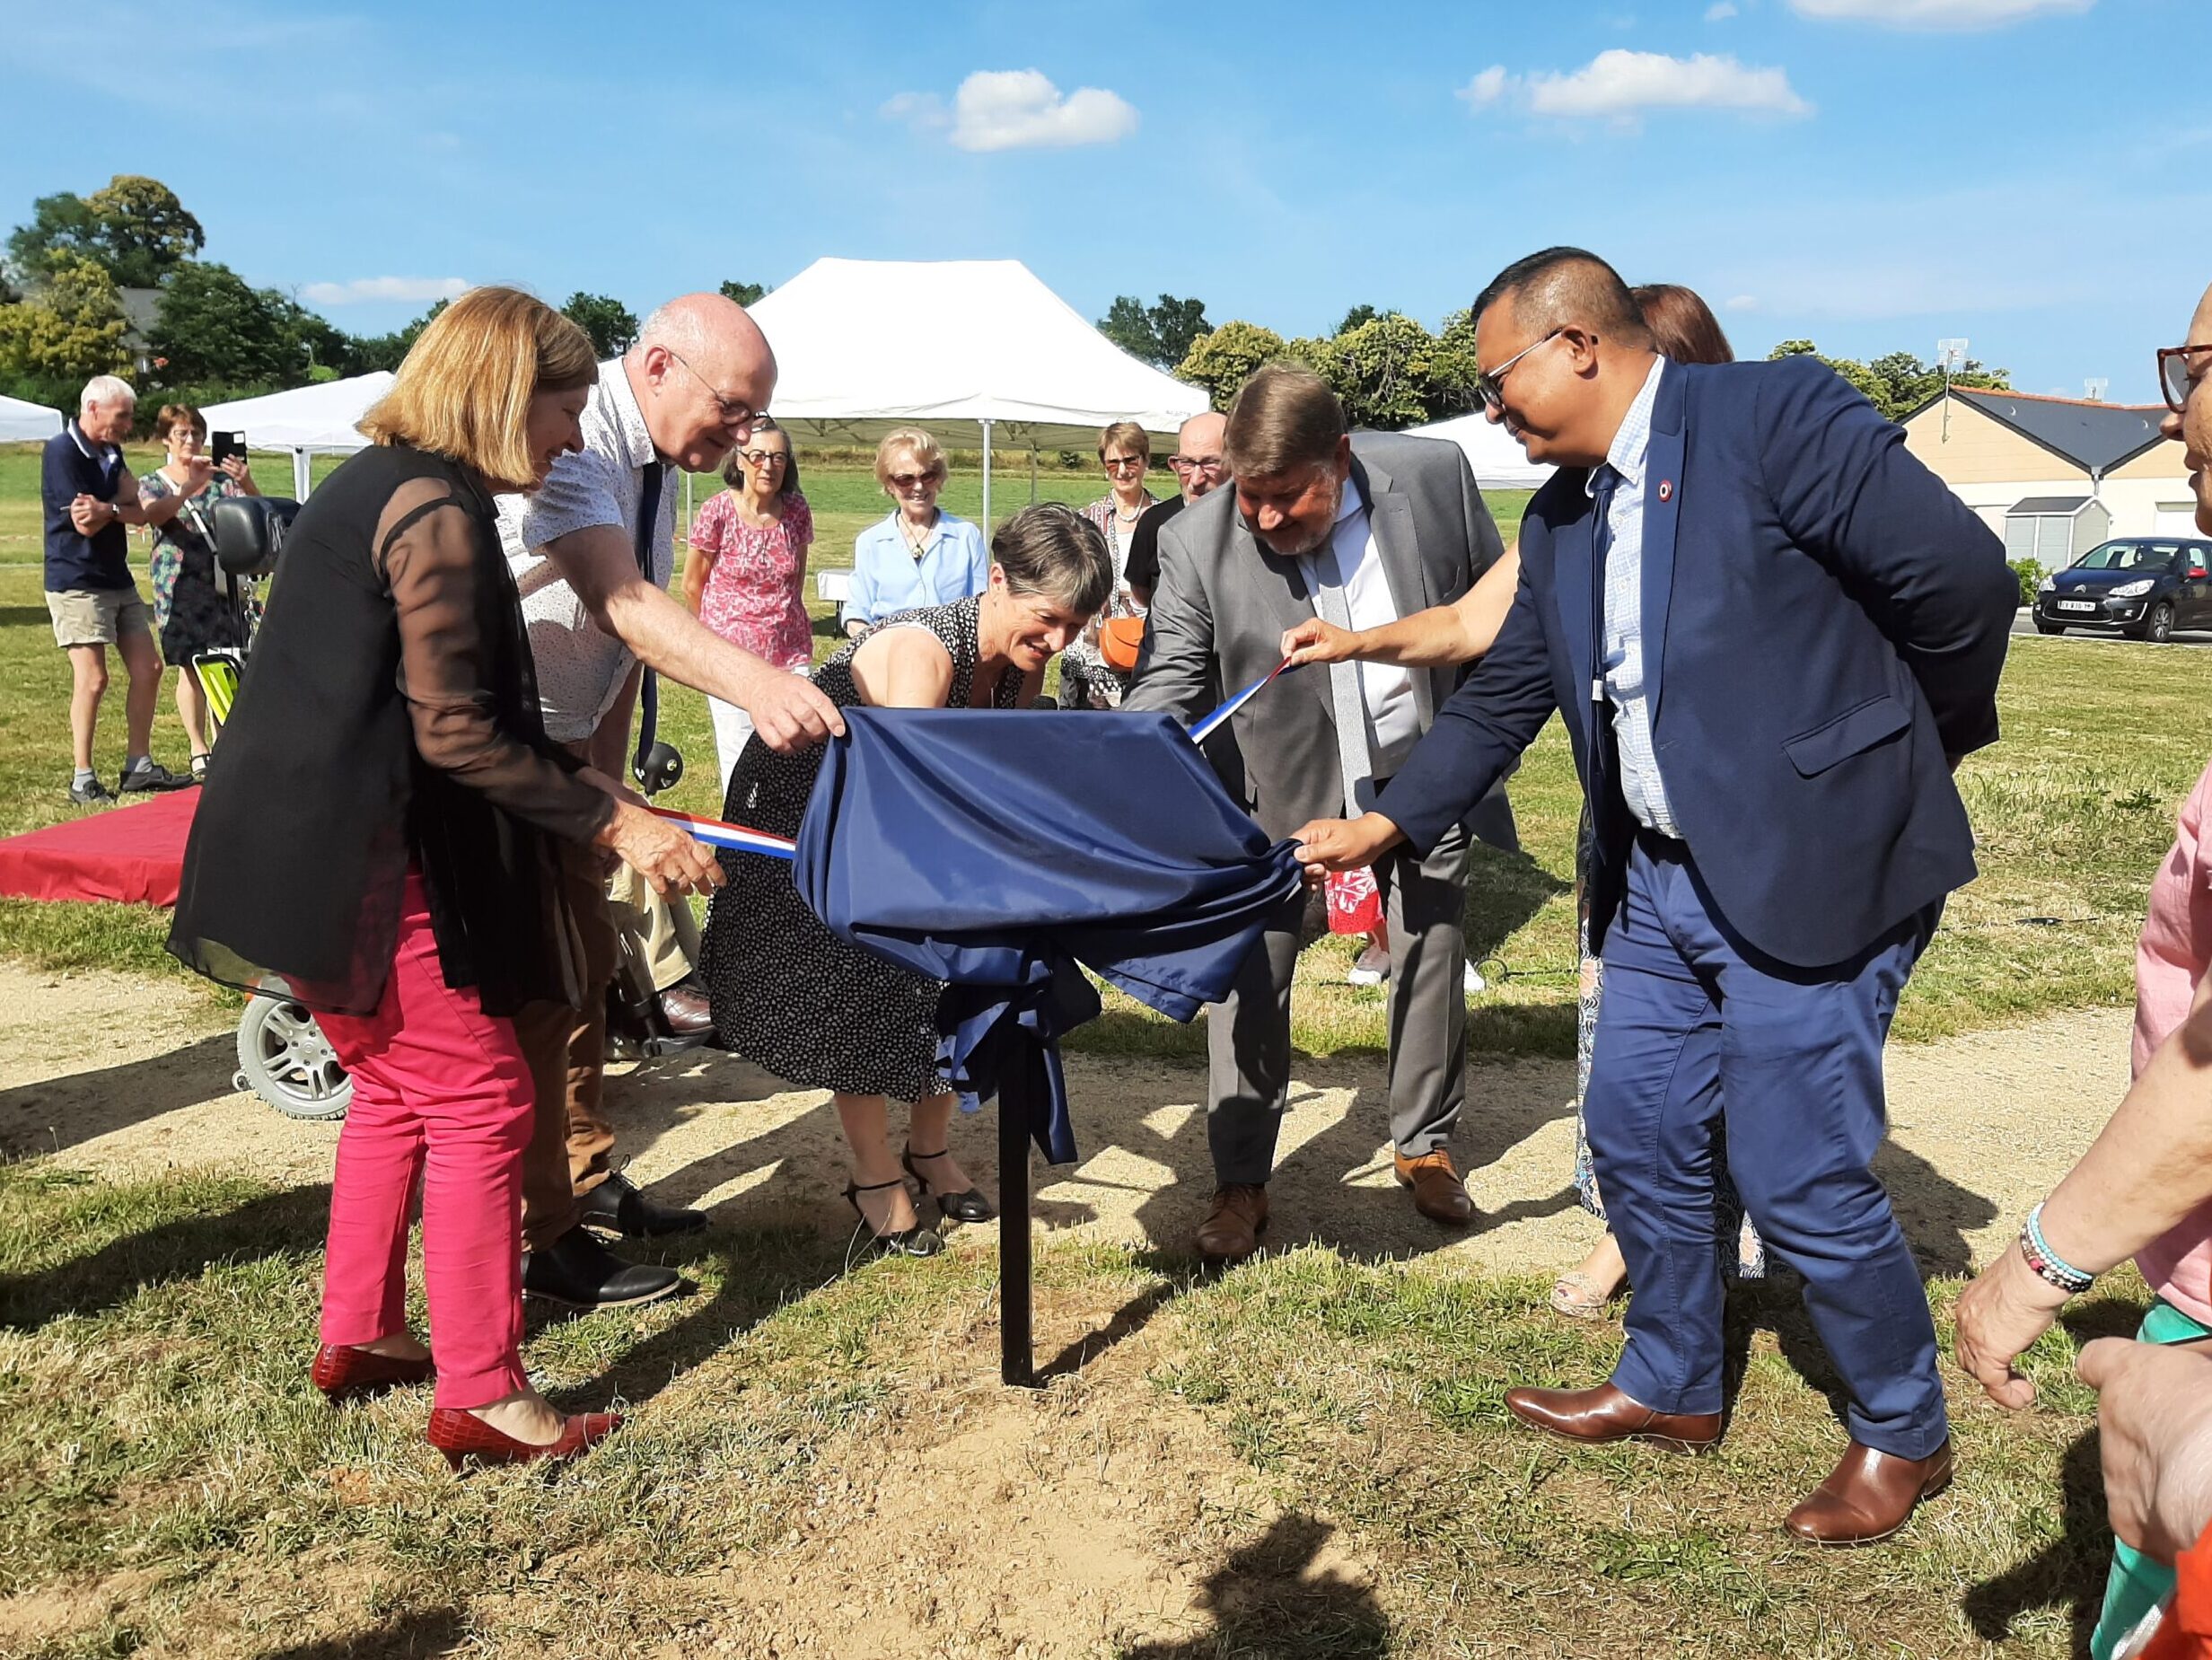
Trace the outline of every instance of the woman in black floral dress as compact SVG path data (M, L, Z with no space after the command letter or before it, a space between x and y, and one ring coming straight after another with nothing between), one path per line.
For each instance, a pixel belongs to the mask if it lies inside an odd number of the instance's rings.
M900 1171L912 1175L950 1220L983 1220L994 1211L949 1152L952 1098L937 1075L935 1010L943 988L833 935L797 895L788 861L726 850L719 856L728 882L713 901L700 962L722 1042L793 1085L832 1091L853 1160L847 1197L884 1247L923 1256L943 1248L940 1235L922 1225ZM994 537L989 586L981 595L892 617L812 671L816 684L839 707L1018 708L1036 700L1047 664L1110 598L1114 576L1102 537L1079 514L1055 503L1020 512ZM773 834L795 835L820 767L821 751L779 756L753 738L741 754L728 787L725 818ZM888 1101L912 1102L907 1150L894 1156L888 1141Z

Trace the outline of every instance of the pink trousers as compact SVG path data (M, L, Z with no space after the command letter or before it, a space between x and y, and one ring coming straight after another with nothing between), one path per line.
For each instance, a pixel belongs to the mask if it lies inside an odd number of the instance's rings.
M412 1194L421 1181L425 1268L439 1408L487 1405L523 1387L519 1231L522 1160L534 1114L531 1073L510 1020L485 1015L475 993L450 989L443 976L420 874L408 872L392 969L379 1008L370 1016L322 1015L318 1022L355 1084L338 1147L332 1196L320 1333L324 1344L359 1345L406 1331L406 1258Z

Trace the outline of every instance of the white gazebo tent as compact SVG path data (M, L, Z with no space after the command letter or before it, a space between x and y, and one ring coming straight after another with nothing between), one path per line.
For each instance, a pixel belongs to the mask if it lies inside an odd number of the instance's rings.
M1411 435L1448 440L1458 444L1466 454L1479 488L1532 490L1543 485L1556 470L1551 464L1533 462L1502 425L1493 424L1479 412L1409 429Z
M58 411L35 403L0 395L0 443L49 439L63 429L64 417Z
M358 421L391 384L392 373L381 371L360 376L313 384L206 408L201 411L209 429L241 432L250 449L291 452L295 497L304 500L310 489L309 458L313 453L351 454L368 446L368 441L357 429Z
M1120 351L1018 261L889 262L824 258L750 308L777 356L780 374L771 409L780 427L817 440L873 443L898 426L978 425L981 433L985 517L989 514L990 455L994 443L1039 448L1089 449L1107 423L1127 419L1163 434L1210 407L1207 394Z

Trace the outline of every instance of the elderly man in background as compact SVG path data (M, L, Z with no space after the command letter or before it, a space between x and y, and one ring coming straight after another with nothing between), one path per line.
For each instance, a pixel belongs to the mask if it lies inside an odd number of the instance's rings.
M500 498L501 530L523 602L547 733L613 777L621 777L638 665L745 709L768 747L786 753L819 743L843 728L833 705L812 685L713 635L668 593L677 495L672 470L712 471L749 434L774 389L777 365L766 340L742 308L718 294L689 294L654 312L630 351L604 365L583 419L584 449L562 458L537 495ZM537 1082L538 1114L524 1174L524 1290L545 1299L583 1308L634 1304L672 1294L680 1281L672 1269L627 1262L598 1242L592 1228L636 1239L703 1226L704 1214L657 1206L610 1166L614 1133L603 1112L605 994L625 945L601 865L582 854L564 865L563 890L579 927L585 958L582 1008L533 1007L516 1022ZM647 940L681 937L683 917L644 920ZM618 874L639 910L668 904ZM649 727L654 706L649 677L645 702Z
M126 760L118 785L124 793L171 789L185 784L150 758L151 736L163 666L154 642L149 614L127 566L127 524L160 525L173 518L189 491L145 504L121 452L135 417L136 392L127 382L102 374L88 381L81 394L79 417L47 443L42 458L41 491L45 526L44 585L57 644L69 654L73 679L70 720L75 772L67 797L76 804L94 804L115 798L95 776L92 750L98 711L108 684L107 647L116 646L128 674ZM204 485L212 464L197 461L196 485Z
M1270 364L1242 388L1223 434L1233 487L1206 496L1164 527L1146 635L1125 709L1166 711L1189 723L1209 711L1220 689L1247 686L1277 666L1283 634L1316 613L1343 627L1375 626L1461 596L1502 553L1500 540L1461 450L1448 443L1388 434L1348 435L1342 407L1323 381L1303 368ZM1469 838L1456 824L1422 855L1401 851L1376 861L1392 949L1387 1076L1396 1172L1421 1214L1450 1225L1468 1223L1473 1209L1447 1146L1465 1098L1464 887ZM1466 671L1462 665L1418 670L1344 663L1273 686L1232 716L1237 777L1209 747L1209 759L1271 836L1283 838L1310 816L1363 811L1396 771ZM1201 1256L1232 1261L1252 1254L1268 1221L1268 1183L1289 1082L1291 988L1305 906L1301 895L1272 920L1223 1005L1210 1012L1208 1137L1218 1186L1195 1240Z
M1161 530L1181 512L1230 479L1224 447L1227 416L1210 411L1189 418L1179 429L1177 448L1167 462L1179 482L1179 493L1146 509L1134 526L1123 576L1140 607L1148 608L1159 576L1159 537Z

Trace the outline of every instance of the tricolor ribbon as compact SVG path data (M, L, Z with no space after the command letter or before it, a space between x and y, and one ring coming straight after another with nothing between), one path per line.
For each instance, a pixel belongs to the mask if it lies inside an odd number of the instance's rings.
M775 836L760 830L664 808L653 807L653 812L678 825L698 840L715 847L789 860L795 858L795 842L791 839Z
M681 828L698 840L715 847L789 860L795 858L795 840L747 827L657 806L650 811ZM1240 691L1189 730L1192 742L1201 742L1262 689L1293 666L1287 657L1265 676Z

